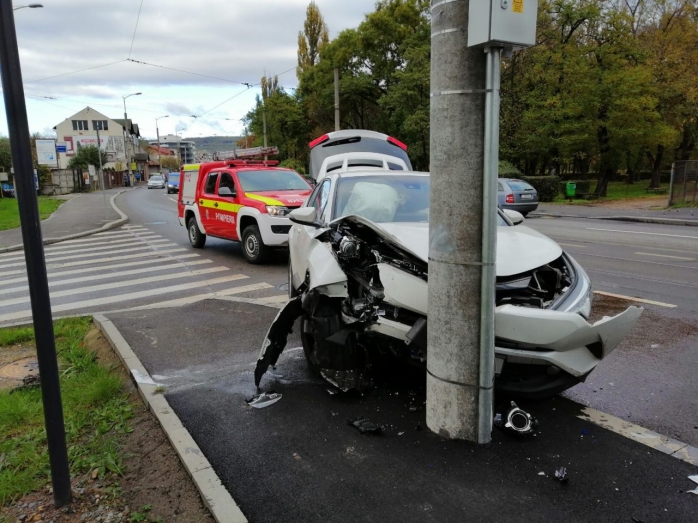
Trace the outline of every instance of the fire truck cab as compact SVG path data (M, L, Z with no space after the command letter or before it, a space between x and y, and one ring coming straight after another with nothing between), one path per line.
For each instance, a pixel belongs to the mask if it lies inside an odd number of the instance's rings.
M272 248L287 247L291 223L287 216L292 210L301 206L312 191L310 185L294 170L277 167L278 162L269 160L231 160L205 162L199 165L197 170L182 169L178 202L179 224L186 227L191 245L195 248L204 248L207 236L241 242L243 255L248 262L260 265L267 260Z

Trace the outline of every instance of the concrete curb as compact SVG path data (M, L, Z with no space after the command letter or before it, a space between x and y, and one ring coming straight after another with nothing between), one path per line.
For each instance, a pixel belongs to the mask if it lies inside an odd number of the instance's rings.
M698 226L698 220L691 220L664 218L624 216L585 216L554 213L541 213L535 212L530 215L531 218L540 217L569 218L603 220L634 222L660 224L667 225L690 226Z
M154 414L200 493L202 499L217 523L244 523L248 521L232 497L223 485L213 468L171 407L163 394L156 392L157 386L134 352L113 323L102 314L95 314L92 319L107 339L131 376L147 408Z
M108 223L101 227L87 231L57 238L47 238L43 240L43 244L47 245L69 240L76 239L107 231L121 226L128 222L128 217L116 206L115 201L116 197L123 193L133 189L125 189L110 197L110 203L113 209L120 215L119 219ZM23 250L23 244L16 245L0 248L0 253L3 253Z

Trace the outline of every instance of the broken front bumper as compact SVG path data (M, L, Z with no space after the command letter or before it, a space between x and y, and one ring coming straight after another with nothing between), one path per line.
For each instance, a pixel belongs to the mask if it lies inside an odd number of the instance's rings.
M496 308L495 317L496 355L505 357L507 362L526 364L545 364L554 365L576 377L585 376L624 339L640 317L643 309L634 306L613 317L606 317L590 325L581 315L574 313L505 305Z

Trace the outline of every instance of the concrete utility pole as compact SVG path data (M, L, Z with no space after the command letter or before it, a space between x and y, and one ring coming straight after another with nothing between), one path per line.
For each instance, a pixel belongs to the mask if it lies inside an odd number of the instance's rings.
M266 111L264 101L263 103L263 145L266 150L267 146L267 132L266 115ZM268 157L265 153L264 160L267 161Z
M493 375L487 384L480 381L480 365L482 284L483 268L494 268L494 260L483 258L483 179L485 155L485 101L486 55L482 49L468 49L468 28L469 0L433 0L431 12L432 27L431 36L431 177L427 386L427 424L431 430L445 437L487 443L491 436L492 412L481 412L479 405L483 395L492 396ZM494 294L494 284L489 292Z
M339 72L338 68L334 68L334 99L335 121L335 131L340 131L340 109L339 86Z

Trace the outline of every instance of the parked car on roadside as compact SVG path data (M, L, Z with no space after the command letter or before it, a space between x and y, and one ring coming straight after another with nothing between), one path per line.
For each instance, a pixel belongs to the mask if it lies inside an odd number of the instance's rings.
M536 189L526 182L518 179L499 178L498 182L498 204L501 209L507 209L516 211L525 216L530 212L535 211L538 207L538 195Z
M148 189L158 188L163 189L166 187L166 183L164 177L160 175L152 175L148 181L147 185Z

